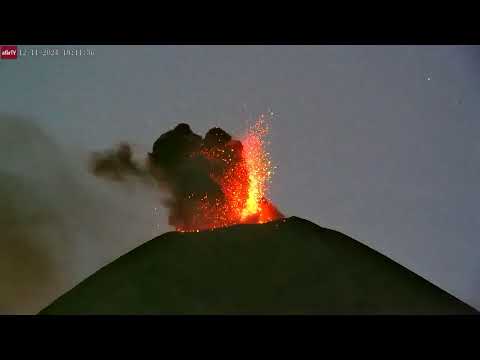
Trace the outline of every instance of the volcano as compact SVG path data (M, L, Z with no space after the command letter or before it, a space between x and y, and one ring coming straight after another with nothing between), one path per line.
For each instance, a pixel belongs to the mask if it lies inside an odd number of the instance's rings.
M62 296L39 314L474 314L476 310L390 259L342 233L318 226L297 216L261 224L244 224L198 232L169 232L147 242L104 267Z

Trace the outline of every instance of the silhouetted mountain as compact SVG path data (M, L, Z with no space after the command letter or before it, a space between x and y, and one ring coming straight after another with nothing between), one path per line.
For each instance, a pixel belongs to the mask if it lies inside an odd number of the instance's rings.
M292 217L287 219L260 225L241 225L197 233L168 232L142 245L101 269L43 310L41 314L414 314L458 314L477 313L474 309L422 278L386 257L353 239L336 231L323 228L303 219Z

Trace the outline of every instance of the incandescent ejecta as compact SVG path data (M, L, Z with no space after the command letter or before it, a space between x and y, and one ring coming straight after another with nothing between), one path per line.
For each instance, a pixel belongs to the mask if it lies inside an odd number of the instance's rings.
M265 138L268 134L268 127L262 115L247 131L244 137L240 140L235 139L222 129L217 127L209 130L203 138L193 132L188 124L182 123L159 137L155 142L146 160L146 167L134 163L129 145L124 143L116 150L101 154L94 154L92 170L95 175L122 182L129 176L152 179L163 189L167 189L170 197L162 202L169 210L169 223L178 231L186 232L208 230L243 223L264 223L284 217L268 198L268 188L274 169L267 151Z

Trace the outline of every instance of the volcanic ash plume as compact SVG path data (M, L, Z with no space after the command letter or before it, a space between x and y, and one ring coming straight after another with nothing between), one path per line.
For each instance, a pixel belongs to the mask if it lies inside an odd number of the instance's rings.
M263 223L284 217L267 198L266 194L272 173L272 166L265 148L264 139L267 133L267 128L261 119L254 126L250 128L242 141L233 139L228 133L219 128L211 128L203 138L193 132L188 124L181 124L160 136L154 143L152 152L148 154L147 169L143 170L131 160L131 154L127 145L123 145L115 152L111 152L103 156L96 155L93 168L96 175L122 180L124 175L133 175L143 178L147 174L155 179L158 184L169 190L171 197L163 202L169 210L169 223L179 231L197 231L228 226L241 223Z
M129 175L142 177L142 168L134 162L132 158L132 151L129 144L121 143L116 150L106 152L102 154L98 153L93 153L93 161L92 172L97 176L109 178L114 181L123 181Z

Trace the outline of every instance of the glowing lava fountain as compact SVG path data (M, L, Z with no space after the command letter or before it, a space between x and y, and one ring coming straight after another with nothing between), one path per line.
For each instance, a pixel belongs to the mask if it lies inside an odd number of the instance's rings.
M176 226L177 230L190 232L211 229L245 223L264 223L284 217L267 198L267 193L274 170L270 159L270 155L266 149L269 128L263 116L259 116L254 125L250 126L241 142L231 139L227 143L201 149L200 154L211 162L220 161L225 167L225 171L214 171L210 174L210 178L221 187L223 198L209 199L207 195L201 196L194 221L187 226Z

